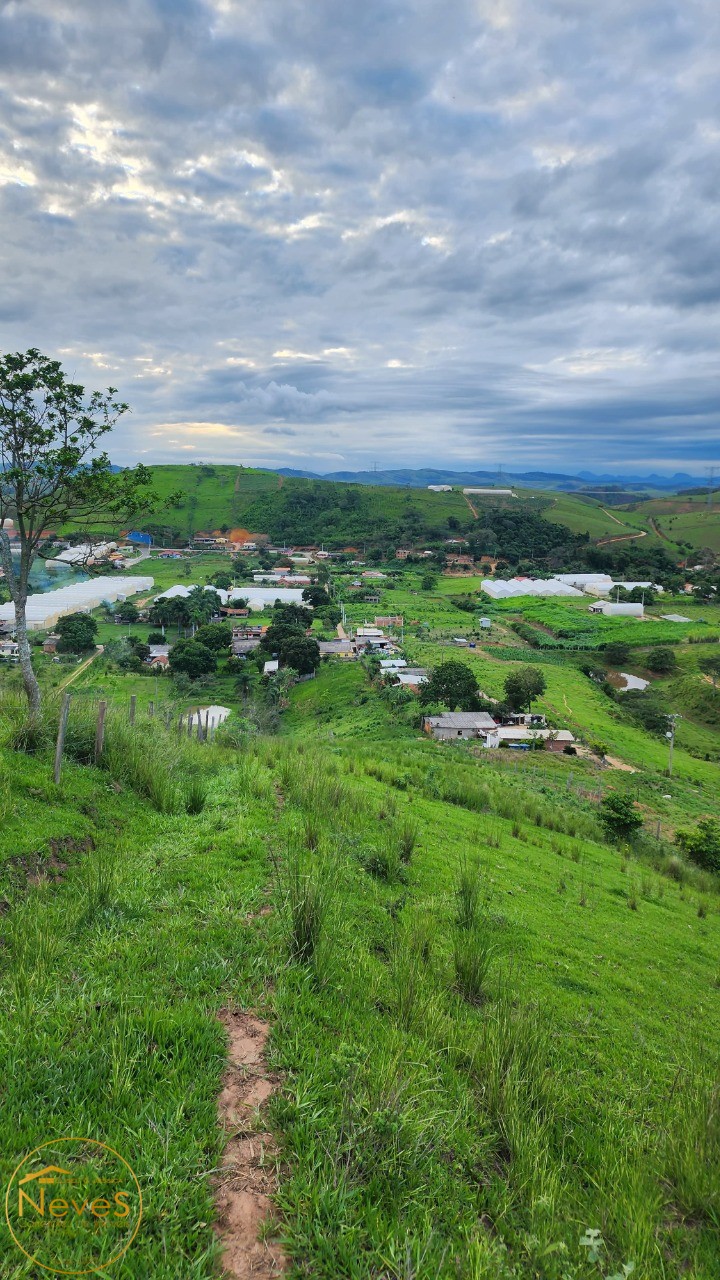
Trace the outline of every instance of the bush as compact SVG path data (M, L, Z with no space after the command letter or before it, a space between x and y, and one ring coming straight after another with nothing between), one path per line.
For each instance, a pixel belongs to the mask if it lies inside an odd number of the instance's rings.
M694 830L678 830L675 839L677 845L689 859L704 870L712 872L720 872L720 822L713 818L707 818L699 821Z
M668 673L676 669L678 664L676 656L674 652L671 648L662 646L651 649L647 655L646 662L648 669L659 674Z
M630 797L613 792L603 798L600 809L600 821L604 828L607 836L613 840L631 840L643 825L642 817L636 810L634 803Z

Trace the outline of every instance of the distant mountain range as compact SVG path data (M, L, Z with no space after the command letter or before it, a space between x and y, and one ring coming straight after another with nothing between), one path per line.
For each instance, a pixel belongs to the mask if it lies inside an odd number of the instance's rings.
M278 473L285 476L340 481L372 485L423 487L433 484L508 486L514 484L525 488L548 489L572 492L605 486L618 486L635 491L658 490L669 492L700 487L707 483L701 478L680 472L670 475L599 474L585 471L572 475L540 471L513 472L483 471L464 472L447 469L401 469L369 471L338 471L324 474L288 468L277 468Z

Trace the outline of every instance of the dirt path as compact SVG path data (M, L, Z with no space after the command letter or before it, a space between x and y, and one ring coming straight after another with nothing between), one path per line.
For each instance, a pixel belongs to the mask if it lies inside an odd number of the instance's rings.
M597 546L602 546L627 540L635 540L647 536L647 532L643 530L637 532L620 535L598 540ZM608 518L621 527L627 529L632 527L619 519L610 511L604 508L600 508Z
M463 497L469 508L473 516L477 521L478 517L479 519L477 510L467 495L463 494Z
M58 685L57 692L61 692L81 675L104 650L104 646L99 645L91 656L71 673L65 680Z
M654 517L650 517L649 522L655 534L661 539L667 542L671 542L672 541L662 529L657 521Z
M615 536L597 541L599 542L595 545L602 546L614 543L618 543L623 541L639 539L648 536L646 531L642 530L633 534Z
M222 1245L223 1275L230 1280L272 1280L284 1272L286 1259L280 1246L271 1240L259 1238L264 1224L272 1215L272 1197L277 1185L275 1166L276 1148L271 1134L266 1130L261 1109L279 1085L278 1079L268 1070L265 1053L270 1025L247 1012L223 1009L218 1016L228 1035L228 1062L217 1104L219 1122L228 1135L221 1168L215 1183L217 1218L216 1230Z

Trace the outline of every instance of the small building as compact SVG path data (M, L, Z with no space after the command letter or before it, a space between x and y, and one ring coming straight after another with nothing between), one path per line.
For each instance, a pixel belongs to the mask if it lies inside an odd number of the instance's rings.
M395 658L391 659L384 659L380 660L380 670L383 672L398 671L407 667L407 663L405 659L401 658Z
M409 549L403 548L398 548L395 553L395 558L402 560L406 560L411 553Z
M641 603L622 603L602 601L597 603L589 605L588 608L591 613L600 613L607 617L629 617L644 618L644 605Z
M452 485L434 485L432 484L427 486L428 491L435 492L452 492Z
M487 617L481 617L479 620L479 624L481 628L486 630L491 629L492 625L492 620Z
M439 741L453 741L482 738L496 730L496 721L487 713L446 712L439 715L425 717L423 721L423 730Z
M148 661L162 657L169 657L170 650L170 646L166 644L161 645L157 644L149 646L150 650Z
M15 640L2 639L0 642L0 660L7 662L14 663L19 662L19 649L18 644Z
M480 488L471 487L462 489L463 495L469 496L490 497L515 497L516 495L512 489L506 488L478 487Z
M269 659L264 663L263 670L263 674L267 676L276 673L279 669L279 659Z
M386 616L376 616L374 619L374 625L377 627L403 627L403 615L388 615Z
M53 633L47 635L43 642L42 649L45 654L54 654L57 650L57 646L61 638L59 634Z

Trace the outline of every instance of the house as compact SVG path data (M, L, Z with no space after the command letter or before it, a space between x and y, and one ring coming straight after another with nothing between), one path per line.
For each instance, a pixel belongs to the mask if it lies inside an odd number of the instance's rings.
M169 657L170 650L170 646L166 644L157 644L155 645L149 645L150 651L148 661L149 661L155 658L164 657Z
M333 656L345 659L353 659L356 655L356 651L351 641L344 639L334 639L329 641L319 641L318 646L320 651L321 657L331 657Z
M16 641L4 639L0 641L0 660L14 663L19 662L19 649Z
M363 639L367 643L373 643L385 636L383 630L376 626L363 626L356 629L356 637L358 640Z
M490 715L484 712L479 713L447 712L439 715L425 717L423 721L423 730L433 736L437 741L452 741L482 738L496 730L496 723Z
M492 625L492 620L487 617L481 617L479 620L479 624L482 629L491 629Z
M267 627L260 624L255 625L237 626L233 626L232 637L233 640L260 639L267 629Z
M408 556L411 554L410 550L403 548L398 548L395 553L395 558L402 560L407 560Z
M474 559L468 555L453 555L448 557L447 564L450 570L462 571L468 574L473 574L475 567Z
M403 615L388 615L386 616L376 616L374 619L374 625L377 627L403 627Z
M151 656L146 659L146 664L151 670L160 671L168 669L170 665L169 656L161 653L155 656Z
M57 634L53 633L47 636L43 642L42 648L44 653L49 654L53 654L56 652L58 643L61 637Z
M517 712L511 712L506 717L507 722L512 725L518 726L518 725L538 728L542 728L546 727L546 719L544 715L540 714Z
M384 659L380 660L380 668L381 672L399 671L400 670L407 667L407 663L405 659L399 658L394 658L392 659Z
M263 674L267 676L276 673L279 669L279 659L270 659L264 663L263 670Z

